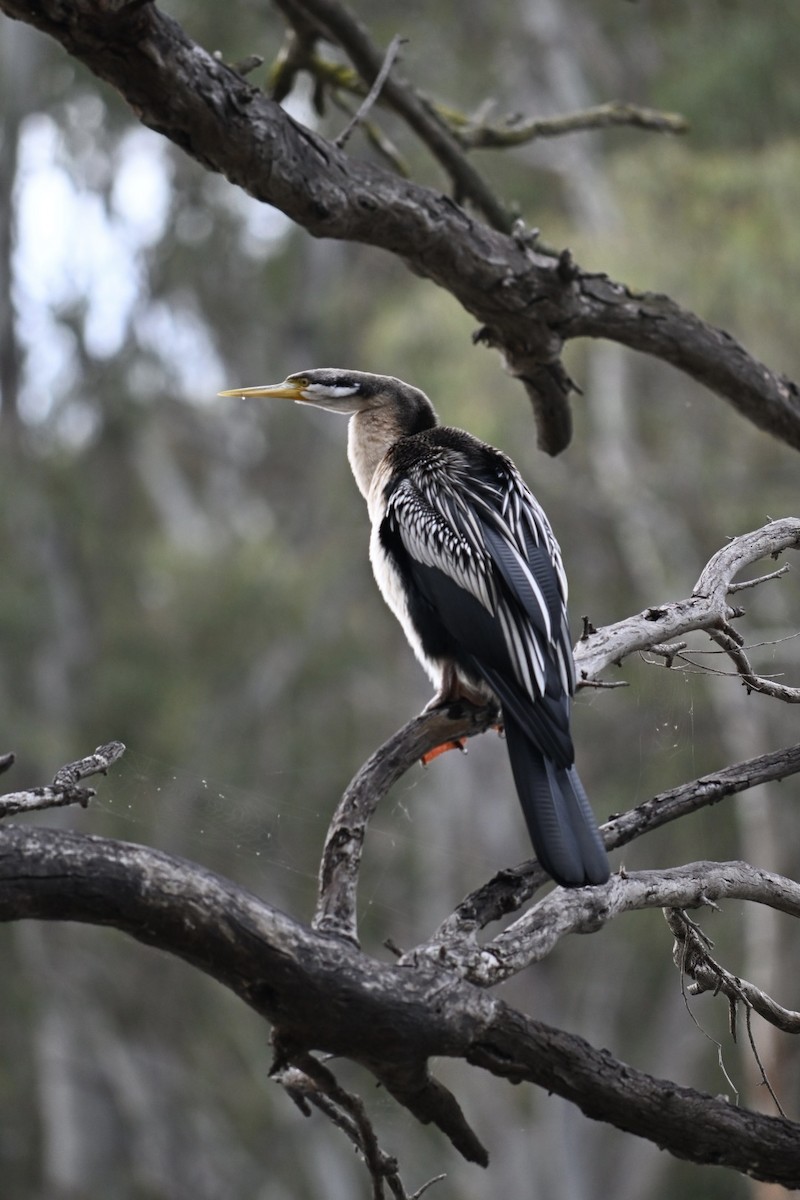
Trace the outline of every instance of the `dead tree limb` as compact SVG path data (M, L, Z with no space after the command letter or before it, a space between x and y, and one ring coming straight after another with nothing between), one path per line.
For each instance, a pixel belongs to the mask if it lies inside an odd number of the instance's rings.
M480 324L479 340L500 350L510 373L523 383L535 410L540 445L552 455L563 449L572 434L568 399L573 385L559 358L565 342L578 337L607 338L669 362L729 402L741 415L796 449L800 449L800 395L797 384L755 360L736 340L660 294L633 292L623 284L583 270L567 256L546 253L475 218L451 198L370 163L358 161L313 130L300 126L264 93L190 39L180 26L152 4L110 3L105 0L74 0L67 12L59 0L0 0L0 11L44 30L124 97L142 123L164 135L208 169L217 171L258 199L275 206L314 236L348 240L378 247L396 255L417 274L448 290ZM328 22L339 6L315 0L314 11ZM372 63L359 66L372 82L380 70L381 54ZM451 134L441 125L441 137L464 157Z
M575 660L579 679L590 681L597 678L606 667L618 664L631 653L648 650L696 630L714 630L724 627L742 613L729 602L728 597L737 574L746 567L768 556L776 557L784 551L800 549L800 519L787 517L769 523L761 528L734 538L709 560L688 598L650 606L639 614L586 634L575 647ZM772 572L761 581L777 578Z
M144 943L177 956L223 983L295 1044L352 1058L392 1084L392 1094L406 1103L414 1097L412 1068L424 1074L430 1056L459 1057L513 1083L530 1082L573 1101L589 1116L646 1138L689 1162L720 1164L789 1188L800 1188L800 1127L789 1121L744 1110L706 1094L645 1075L575 1036L534 1021L450 973L425 962L413 968L382 964L345 941L316 933L225 880L193 864L143 847L70 832L10 826L0 830L0 920L69 920L114 927ZM453 1096L439 1104L433 1089L423 1115L451 1136ZM404 1097L398 1079L408 1077L411 1091Z
M33 788L0 796L0 818L27 812L77 804L86 807L89 801L96 793L94 789L79 786L82 780L97 774L106 774L109 768L120 759L125 751L125 745L117 740L98 747L91 755L59 768L50 786ZM13 763L14 755L1 756L7 761L7 767Z
M661 793L614 817L600 828L608 851L615 849L659 827L756 786L800 774L800 743L731 765ZM475 950L477 933L491 923L519 910L548 880L537 861L533 860L502 872L463 899L456 909L443 923L426 949L442 944L451 955L459 946L466 955Z

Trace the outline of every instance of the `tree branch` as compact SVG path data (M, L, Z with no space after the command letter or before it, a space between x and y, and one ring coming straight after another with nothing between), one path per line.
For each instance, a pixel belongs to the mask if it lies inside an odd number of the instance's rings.
M492 707L477 709L467 705L455 705L423 712L409 722L373 753L348 786L330 822L320 865L319 893L314 923L316 930L347 939L358 945L356 897L362 850L368 822L390 787L429 751L449 741L474 736L485 731L497 717L497 711Z
M387 78L383 87L383 98L406 122L445 170L451 182L456 200L471 202L493 228L507 233L511 230L515 218L503 206L480 174L467 159L454 136L430 105L426 104L411 86L396 73ZM324 32L328 39L342 48L366 83L371 86L379 77L385 56L373 42L363 24L342 4L334 0L275 0L290 20L299 12L302 20L310 17Z
M721 899L736 899L753 901L800 918L800 884L781 876L755 868L744 862L698 862L660 871L620 872L602 886L570 890L555 889L494 938L481 947L466 972L462 960L458 966L470 981L484 987L495 986L548 955L562 938L568 934L594 932L620 914L652 908L693 908L711 904Z
M800 396L796 385L750 357L732 338L662 296L633 294L621 284L584 271L563 257L541 252L475 220L449 198L371 164L354 160L316 133L297 124L273 101L189 39L177 23L151 4L118 6L103 0L73 0L67 18L60 0L0 0L0 11L41 28L121 93L143 123L163 134L209 169L218 171L258 199L275 206L315 236L346 239L379 247L399 257L415 272L447 289L481 324L480 339L502 351L509 372L523 382L536 412L541 447L557 454L570 440L569 396L572 384L559 359L564 342L573 337L606 337L672 363L721 396L759 427L800 450ZM354 36L348 34L348 52L365 78L374 79L381 67L380 53L357 60ZM441 142L464 157L450 133L421 105L429 136L437 126ZM314 0L314 13L328 22L333 6ZM390 75L385 87L399 85Z
M800 773L800 743L729 766L659 794L602 825L601 830L606 848L610 851L670 822L753 787ZM535 860L501 872L486 884L468 895L440 927L429 943L413 952L417 954L449 955L452 962L462 955L465 962L469 962L477 947L476 933L487 925L521 908L549 879Z
M77 804L86 807L89 801L96 793L93 788L82 788L78 786L81 780L96 774L106 774L109 768L122 757L126 749L124 743L113 741L97 748L93 754L64 766L57 771L51 786L35 788L0 796L0 818L27 812ZM10 760L9 767L13 761L13 755L2 756Z
M587 1115L649 1139L683 1159L723 1165L792 1188L800 1187L800 1127L788 1121L739 1109L709 1095L644 1075L576 1037L531 1020L475 987L425 962L413 968L381 964L346 942L313 932L227 881L189 863L145 848L68 832L5 826L0 839L0 920L35 919L70 920L113 926L147 944L176 955L223 983L296 1044L352 1058L373 1070L400 1073L434 1055L459 1057L512 1082L528 1081L575 1102Z
M736 1038L735 1011L739 1003L757 1012L765 1020L783 1032L800 1035L800 1013L781 1006L761 989L728 971L712 957L710 950L713 944L694 921L681 909L667 908L664 914L668 925L675 938L673 960L680 971L695 981L691 989L693 995L705 992L721 993L728 999L731 1009L732 1035Z
M460 143L464 148L505 148L522 145L541 138L558 137L577 132L620 126L635 127L665 133L685 133L689 124L680 115L620 102L610 102L560 116L541 118L510 117L498 125L472 121L460 114L445 113Z
M747 566L769 555L776 557L784 550L800 548L800 519L785 518L733 539L713 556L702 572L689 599L649 607L641 613L583 636L575 648L576 669L580 680L594 680L609 664L617 665L631 653L646 650L695 630L720 628L741 613L729 604L727 598L736 575Z

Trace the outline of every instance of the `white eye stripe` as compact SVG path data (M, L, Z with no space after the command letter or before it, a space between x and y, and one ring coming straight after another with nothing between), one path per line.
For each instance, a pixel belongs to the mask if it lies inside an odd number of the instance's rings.
M306 385L302 390L304 394L309 393L316 395L334 398L340 398L356 394L359 389L355 386L332 386L321 384L314 383Z

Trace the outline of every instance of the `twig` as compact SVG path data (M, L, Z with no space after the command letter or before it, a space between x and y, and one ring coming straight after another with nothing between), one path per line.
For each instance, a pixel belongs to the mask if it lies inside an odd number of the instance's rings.
M363 122L363 132L369 143L397 174L407 178L410 174L408 165L404 160L399 150L380 127L376 123L367 120ZM338 93L333 93L333 104L349 117L353 117L353 110Z
M788 1119L787 1115L782 1106L775 1092L767 1075L757 1048L752 1030L751 1009L749 1005L745 1005L745 1022L751 1049L760 1073L762 1081L766 1087L781 1117Z
M337 147L343 148L358 125L362 123L377 100L382 90L401 47L408 39L396 34L391 41L380 69L367 95L350 121L334 142Z
M686 132L689 123L682 116L631 104L610 102L598 106L554 117L529 119L509 118L500 125L480 124L458 114L443 112L461 145L467 148L507 148L527 143L539 138L557 137L577 132L617 126L635 127L662 132L677 134Z
M442 1181L447 1177L445 1173L442 1173L433 1177L420 1186L409 1198L409 1200L419 1200L428 1189L438 1182Z
M761 989L731 973L711 956L709 940L703 932L681 909L667 908L663 913L675 940L672 957L676 964L694 983L691 990L695 994L722 992L732 1003L744 1003L746 1008L754 1010L766 1021L785 1033L800 1034L800 1013L783 1007Z
M728 589L729 593L733 593L754 587L771 580L780 578L790 571L790 564L786 563L773 572L751 579L736 583L731 583Z
M513 225L513 217L500 202L481 175L467 159L456 138L445 124L409 84L395 75L388 75L381 90L383 98L406 122L428 148L450 177L456 201L472 203L491 226L508 233ZM329 39L343 49L361 76L371 84L380 73L383 57L366 30L346 6L335 0L277 0L278 5L293 24L299 17L307 29L309 19L319 27Z
M10 793L0 796L0 818L17 814L24 811L33 811L76 804L86 807L89 801L96 793L94 788L83 788L78 786L81 780L96 774L104 774L125 752L124 743L114 741L97 748L93 754L61 767L56 773L52 785Z
M787 703L800 703L800 688L781 684L755 673L743 647L737 639L731 636L731 632L726 626L716 629L709 629L710 636L724 651L734 664L744 686L750 691L755 691Z
M307 1105L312 1104L325 1114L332 1123L344 1133L362 1155L372 1181L373 1200L383 1200L385 1183L396 1200L413 1200L420 1197L434 1183L446 1177L440 1175L428 1181L410 1197L406 1192L399 1175L397 1160L382 1150L361 1099L342 1088L331 1071L309 1052L290 1051L287 1055L290 1065L277 1065L270 1074L280 1083L305 1115L310 1115Z

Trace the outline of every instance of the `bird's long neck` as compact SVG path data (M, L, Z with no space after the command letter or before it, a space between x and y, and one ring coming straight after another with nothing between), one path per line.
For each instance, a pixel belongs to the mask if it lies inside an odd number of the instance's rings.
M401 438L436 425L437 421L433 408L428 405L428 411L415 416L414 420L409 420L409 414L384 406L362 410L351 416L348 429L348 459L359 489L364 497L368 498L370 486L376 469L392 446Z

